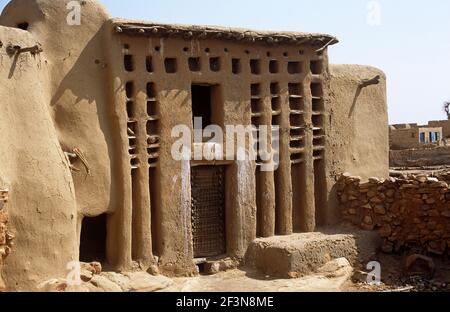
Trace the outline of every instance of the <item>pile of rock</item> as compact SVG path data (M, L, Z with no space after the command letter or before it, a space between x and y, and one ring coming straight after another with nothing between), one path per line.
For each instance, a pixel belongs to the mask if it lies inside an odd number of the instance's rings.
M425 251L437 255L450 254L450 189L448 183L434 177L418 176L401 179L390 178L386 180L371 178L368 182L362 183L360 177L355 177L344 173L337 182L337 191L343 218L349 221L365 230L372 230L377 229L384 240L383 251L388 253L399 252L404 249L419 247Z
M70 280L66 279L54 279L41 283L38 287L39 290L45 292L153 292L162 290L172 285L173 281L167 277L161 276L155 276L145 272L125 272L121 273L111 272L102 272L102 265L97 262L90 263L80 263L80 274L79 279L74 279L72 275Z
M14 238L13 234L7 230L8 219L8 215L5 207L7 203L8 199L8 191L0 190L0 292L5 290L6 288L1 276L2 266L4 261L11 251L12 246L12 242Z

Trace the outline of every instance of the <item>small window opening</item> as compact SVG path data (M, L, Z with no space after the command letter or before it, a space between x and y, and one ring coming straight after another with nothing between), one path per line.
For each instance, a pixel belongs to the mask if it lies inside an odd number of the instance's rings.
M270 86L271 95L278 95L280 92L280 88L278 83L271 83Z
M146 59L146 66L147 72L152 73L153 71L153 67L152 58L151 56L147 56Z
M192 57L188 59L188 62L190 71L194 72L198 72L201 71L201 61L199 57Z
M259 96L261 93L261 85L259 84L252 84L251 87L251 95L254 96Z
M297 74L301 73L301 62L288 62L288 73L291 74Z
M311 61L310 63L310 67L311 73L315 75L319 75L322 74L322 62L320 61Z
M148 83L147 84L146 86L147 98L153 100L156 98L156 92L154 83L150 83L152 82Z
M220 71L221 65L220 58L218 57L213 57L211 58L210 59L210 67L211 71L216 72Z
M125 69L127 72L131 72L134 71L134 62L133 55L127 54L125 55L124 56L124 65Z
M133 98L134 94L134 86L133 82L127 82L125 88L127 98L129 99Z
M133 112L134 108L133 109L134 103L133 101L128 101L127 104L126 109L127 107L127 114L128 118L133 118L134 116Z
M177 71L177 60L174 58L166 58L164 62L165 64L166 73L172 74L170 73L176 73Z
M260 60L256 59L251 59L253 60L250 60L251 73L255 75L259 75L261 72Z
M274 60L271 60L269 63L269 69L270 73L274 74L279 72L279 70L278 61Z
M313 97L321 97L323 96L323 92L321 84L317 83L312 83L311 86L311 93Z
M292 95L300 96L302 95L302 91L301 84L291 83L289 85L288 83L289 94Z
M240 74L241 72L241 64L240 59L233 58L232 61L232 73L235 74Z

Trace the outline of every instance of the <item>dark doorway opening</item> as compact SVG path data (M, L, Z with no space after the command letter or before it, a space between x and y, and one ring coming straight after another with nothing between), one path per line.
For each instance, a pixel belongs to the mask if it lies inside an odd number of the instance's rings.
M84 217L82 223L80 242L80 262L91 262L96 261L104 263L106 259L106 227L107 217L106 213L96 217Z
M193 119L200 117L202 118L202 130L208 126L212 124L212 86L198 85L192 85L192 103ZM198 125L195 129L201 129Z
M194 258L203 258L220 256L226 254L225 192L225 168L222 166L198 166L192 168L191 180L192 188L192 226L193 236Z

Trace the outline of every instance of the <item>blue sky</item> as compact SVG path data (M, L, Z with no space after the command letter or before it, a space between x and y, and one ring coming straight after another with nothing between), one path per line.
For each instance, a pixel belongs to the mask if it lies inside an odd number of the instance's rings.
M372 65L384 70L388 77L388 102L391 123L412 122L424 123L429 120L446 118L442 108L443 100L450 100L450 0L378 0L380 11L380 25L372 26L367 22L369 13L368 5L372 0L280 0L228 0L224 1L200 0L100 0L109 10L112 16L172 23L206 24L243 27L272 30L285 30L329 33L338 37L341 43L330 48L330 60L334 63L351 63ZM0 10L9 1L0 0Z

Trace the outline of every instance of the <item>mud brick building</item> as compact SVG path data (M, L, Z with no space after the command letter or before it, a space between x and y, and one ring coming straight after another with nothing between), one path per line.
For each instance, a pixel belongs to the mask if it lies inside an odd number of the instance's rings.
M378 70L364 65L329 65L328 48L338 42L333 36L321 34L255 31L215 27L172 25L112 19L103 7L93 0L81 1L81 26L67 24L67 1L33 0L12 0L0 16L0 95L2 99L0 121L0 189L10 189L10 224L18 242L3 269L6 283L18 289L31 289L44 280L65 274L67 262L98 260L119 271L151 268L167 275L194 275L202 261L231 259L237 263L244 258L249 245L255 238L314 231L337 223L339 212L335 187L336 177L347 171L363 177L388 176L388 131L385 76ZM172 129L180 124L194 130L194 117L203 117L203 126L252 125L280 128L277 171L261 171L262 160L207 160L177 161L172 156L172 147L178 138L172 136ZM367 84L375 76L377 83Z
M427 125L421 127L417 124L403 124L390 126L390 147L395 150L404 149L408 149L424 147L438 146L443 145L446 139L446 135L443 126L438 122L431 122Z

